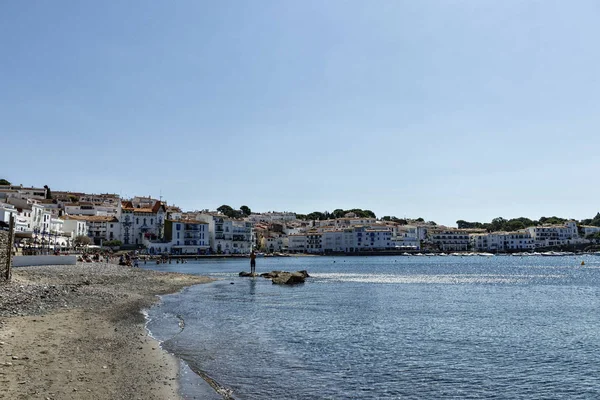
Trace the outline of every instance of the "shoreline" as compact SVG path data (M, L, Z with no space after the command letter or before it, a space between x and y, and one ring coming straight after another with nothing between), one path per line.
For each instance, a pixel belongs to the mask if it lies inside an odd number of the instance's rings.
M70 266L21 267L13 269L13 281L0 284L0 381L3 387L0 399L24 399L31 398L56 399L182 399L179 391L180 359L161 348L160 342L150 335L143 312L161 299L157 296L174 293L190 285L211 282L211 278L167 272L160 272L101 263L90 264L80 263Z

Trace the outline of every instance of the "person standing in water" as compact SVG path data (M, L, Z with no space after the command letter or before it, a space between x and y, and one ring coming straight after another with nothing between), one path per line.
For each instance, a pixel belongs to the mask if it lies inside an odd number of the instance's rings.
M256 255L253 249L250 254L250 259L251 273L254 274L256 269Z

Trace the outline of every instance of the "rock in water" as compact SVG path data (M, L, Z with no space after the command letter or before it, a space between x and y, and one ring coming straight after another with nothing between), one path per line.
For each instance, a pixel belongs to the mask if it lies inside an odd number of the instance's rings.
M271 279L274 284L285 284L289 285L293 284L304 283L306 278L310 276L306 270L301 271L294 272L280 271L274 271L263 273L259 275L243 271L239 273L239 277L251 277L260 276L267 279Z
M278 276L279 274L283 273L283 271L279 271L275 270L277 271L273 271L260 274L260 276L269 279L271 279Z
M305 278L311 277L310 276L306 270L300 270L302 271L297 271L297 273L302 274L304 277Z
M283 272L272 278L272 284L282 284L289 285L301 283L304 283L305 279L304 275L300 273L296 272L292 273L288 272Z

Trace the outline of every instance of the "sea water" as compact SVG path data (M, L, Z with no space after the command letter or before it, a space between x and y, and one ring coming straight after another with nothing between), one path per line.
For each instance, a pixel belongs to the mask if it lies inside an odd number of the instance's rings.
M249 269L249 259L210 259L179 264L147 265L148 268L213 276L216 282L187 288L179 293L162 297L162 303L149 310L149 328L166 349L182 359L187 366L212 382L219 391L207 396L188 374L183 386L184 398L289 399L437 399L600 398L600 256L538 257L497 256L493 257L406 257L298 257L257 259L257 271L286 270L308 270L311 276L304 284L289 287L276 285L263 278L240 278L238 272Z

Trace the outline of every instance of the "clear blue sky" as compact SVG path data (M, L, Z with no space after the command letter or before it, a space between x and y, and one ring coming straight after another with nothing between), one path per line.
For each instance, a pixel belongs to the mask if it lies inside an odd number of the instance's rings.
M596 1L333 1L109 1L42 1L3 1L0 7L0 176L16 184L49 185L51 189L159 196L186 209L216 208L222 204L250 206L254 211L289 210L303 213L355 207L373 210L379 216L418 217L453 225L457 219L488 221L495 217L541 216L592 217L600 208L598 159L600 116L600 4Z

